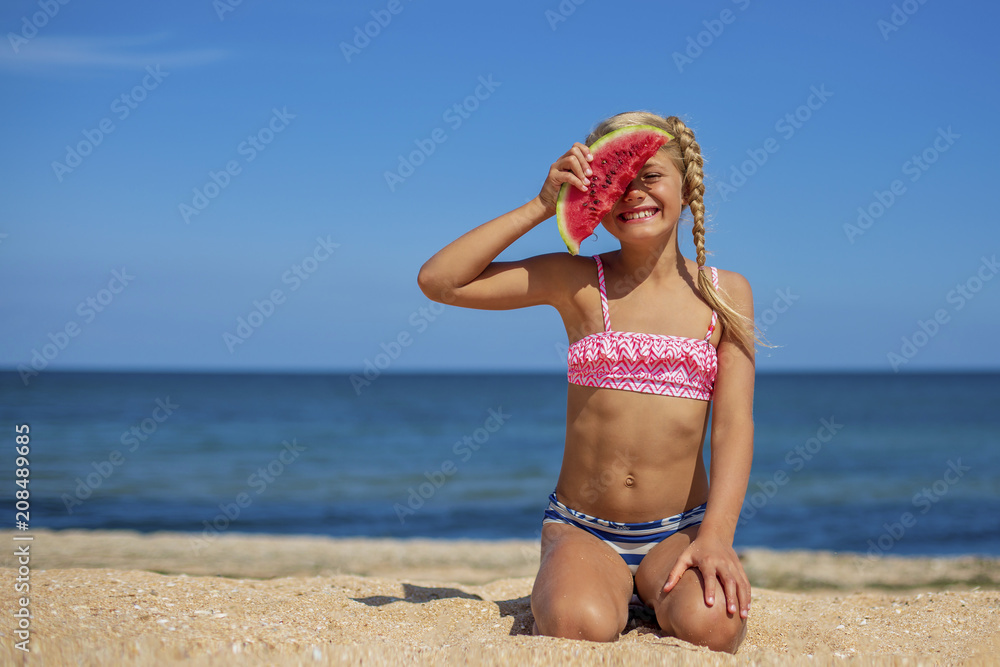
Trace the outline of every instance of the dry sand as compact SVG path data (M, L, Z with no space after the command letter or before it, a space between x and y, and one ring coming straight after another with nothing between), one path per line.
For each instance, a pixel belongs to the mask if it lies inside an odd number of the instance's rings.
M530 589L537 564L538 544L528 541L485 542L224 535L205 543L187 534L69 531L33 531L30 567L31 653L15 649L17 563L11 546L0 561L4 611L0 627L0 664L160 665L485 664L509 665L670 664L690 665L807 664L1000 664L1000 561L992 559L877 559L817 552L745 551L741 556L755 589L747 639L737 656L720 655L659 634L654 624L634 619L618 642L603 644L531 636ZM8 545L20 545L9 530L2 533Z

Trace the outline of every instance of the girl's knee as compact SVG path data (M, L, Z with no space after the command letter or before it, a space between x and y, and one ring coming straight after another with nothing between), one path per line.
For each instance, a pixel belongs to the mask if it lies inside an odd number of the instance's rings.
M735 614L727 613L725 596L719 597L711 607L705 604L704 598L691 595L666 607L662 606L657 609L657 617L662 627L670 629L671 633L679 639L717 651L735 653L743 641L746 631L746 620ZM667 617L661 619L661 608Z
M603 605L593 601L576 599L571 596L563 596L547 604L536 604L532 598L532 609L535 623L534 630L536 634L563 638L605 642L614 641L626 627L628 610L626 605L623 613L613 609L611 605Z

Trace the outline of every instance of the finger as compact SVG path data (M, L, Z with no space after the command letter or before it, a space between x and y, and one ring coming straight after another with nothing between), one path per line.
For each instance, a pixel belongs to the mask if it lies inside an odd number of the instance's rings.
M591 172L590 163L593 158L588 147L585 145L578 142L570 149L570 154L577 159L583 173Z
M745 619L748 617L751 599L751 587L749 581L744 577L741 585L738 589L738 593L740 602L740 614L741 618Z
M666 583L663 588L663 592L670 592L676 585L685 572L690 566L690 561L680 557L670 572Z
M675 567L669 574L667 580L661 590L665 593L669 593L673 588L676 584L679 579L679 577L676 572L677 568Z
M588 191L590 182L585 172L584 162L583 157L575 154L567 155L554 165L556 172L554 176L558 182L568 182L584 191Z
M584 192L589 192L589 180L584 180L585 177L579 176L575 173L571 171L563 172L565 175L563 178L564 181L570 183Z
M571 163L568 155L553 165L550 171L549 178L555 183L557 191L563 183L568 183L572 186L580 189L585 192L589 190L588 185L584 180L582 172L579 173L572 168L575 163L575 159Z
M573 148L580 159L585 172L588 176L592 174L590 163L593 159L593 156L587 146L583 144L577 143Z
M705 588L705 602L707 606L713 606L715 601L716 585L716 571L714 570L708 571L701 569Z
M731 577L724 577L720 576L720 581L723 586L727 607L728 614L737 615L739 608L739 602L737 586L735 580Z
M570 156L571 162L571 168L574 174L583 181L586 185L590 184L589 178L592 174L587 157L583 150L575 145Z

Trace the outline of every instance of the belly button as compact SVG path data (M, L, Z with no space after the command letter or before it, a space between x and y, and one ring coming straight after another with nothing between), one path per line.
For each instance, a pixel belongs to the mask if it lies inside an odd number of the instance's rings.
M627 476L625 480L625 485L628 487L632 487L634 484L634 478L631 476Z

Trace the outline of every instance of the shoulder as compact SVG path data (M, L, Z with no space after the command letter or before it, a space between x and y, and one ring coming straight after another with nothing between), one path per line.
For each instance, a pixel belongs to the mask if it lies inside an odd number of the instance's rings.
M752 290L749 281L741 274L734 271L730 271L716 268L718 276L720 288L731 294L734 297L742 295L752 295Z
M534 283L533 287L546 292L547 300L555 305L572 300L582 290L597 285L598 275L596 261L590 256L572 255L566 252L556 252L533 256L518 263L527 271L529 283Z
M597 263L591 255L572 255L567 252L556 252L531 257L525 261L529 291L536 293L539 301L550 304L556 308L564 318L574 319L580 316L595 299L591 294L597 292L599 285Z
M745 314L748 310L752 312L753 298L752 289L750 283L742 274L732 271L717 269L718 277L719 289L724 295L728 297L735 309L740 312Z

